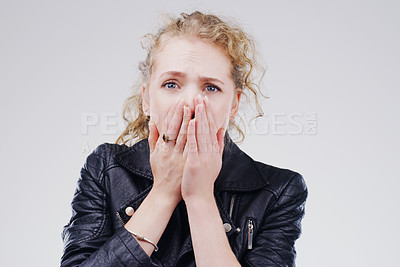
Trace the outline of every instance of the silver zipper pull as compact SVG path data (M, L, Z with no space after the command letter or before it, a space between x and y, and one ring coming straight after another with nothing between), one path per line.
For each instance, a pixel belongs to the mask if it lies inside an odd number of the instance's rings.
M248 223L248 242L247 249L252 249L253 245L253 241L254 229L253 221L251 220L249 220Z

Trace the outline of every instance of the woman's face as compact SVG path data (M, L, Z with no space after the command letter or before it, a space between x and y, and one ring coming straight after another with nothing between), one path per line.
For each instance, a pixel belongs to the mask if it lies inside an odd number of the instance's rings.
M218 47L214 45L198 39L190 39L178 37L175 37L165 40L160 51L155 54L153 71L149 81L148 85L143 87L143 108L145 113L150 116L152 121L156 124L157 128L161 129L162 123L166 116L170 107L175 103L178 98L183 98L185 105L189 107L192 117L195 109L195 98L199 95L208 97L215 119L217 128L224 127L226 130L230 119L234 117L237 113L240 96L239 90L235 90L234 82L230 77L230 61Z

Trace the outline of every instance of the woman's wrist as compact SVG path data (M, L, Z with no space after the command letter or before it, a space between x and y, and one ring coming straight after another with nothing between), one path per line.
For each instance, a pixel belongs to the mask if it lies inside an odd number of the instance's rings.
M195 208L200 208L209 206L210 204L214 205L215 203L215 199L212 191L202 194L197 194L185 197L184 199L185 203L188 208L193 206Z
M136 239L148 256L151 256L154 250L158 250L157 244L162 235L169 220L173 212L180 200L180 196L176 196L176 194L168 194L168 191L157 188L152 188L144 200L130 219L125 225L126 230Z
M154 198L156 202L161 204L162 205L171 205L175 208L182 198L179 189L166 188L161 186L156 187L152 186L154 187L150 190L148 197Z

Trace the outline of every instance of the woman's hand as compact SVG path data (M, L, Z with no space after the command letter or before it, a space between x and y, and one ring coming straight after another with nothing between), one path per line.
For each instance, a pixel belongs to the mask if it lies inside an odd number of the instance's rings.
M207 96L203 100L200 96L196 98L195 118L189 121L187 133L187 141L185 150L186 162L184 166L181 189L183 199L187 202L193 199L213 197L214 183L222 167L222 156L224 145L224 140L225 128L217 129L213 113Z
M154 180L152 191L165 194L166 197L173 197L178 202L181 200L181 183L184 165L185 162L183 153L186 142L187 134L187 127L191 116L189 108L183 105L183 99L179 98L171 107L162 125L161 135L154 122L150 121L149 124L149 131L150 163L153 174ZM167 142L163 141L163 134L166 134L170 140L176 140Z
M222 167L222 156L224 145L224 137L225 131L223 128L217 129L212 111L206 96L205 99L196 99L195 119L189 122L186 149L187 158L185 163L181 187L182 195L186 205L196 264L198 266L240 266L229 244L223 225L217 205L214 198L214 183Z

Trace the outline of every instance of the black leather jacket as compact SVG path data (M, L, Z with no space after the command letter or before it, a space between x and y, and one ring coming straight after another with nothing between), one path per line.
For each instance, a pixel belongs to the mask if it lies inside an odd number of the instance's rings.
M62 235L65 246L60 266L191 266L195 266L194 256L185 204L182 200L174 211L164 233L158 243L159 250L148 257L137 242L122 225L129 220L126 208L131 207L136 210L152 188L153 179L149 161L148 140L143 140L130 147L124 145L110 144L102 144L89 156L83 168L72 203L73 214L71 220L65 227ZM307 189L301 174L288 170L275 167L254 161L237 147L233 142L229 141L225 146L222 169L215 183L215 197L231 248L242 266L295 266L295 253L294 245L301 232L301 220L304 214L304 207L307 194Z

